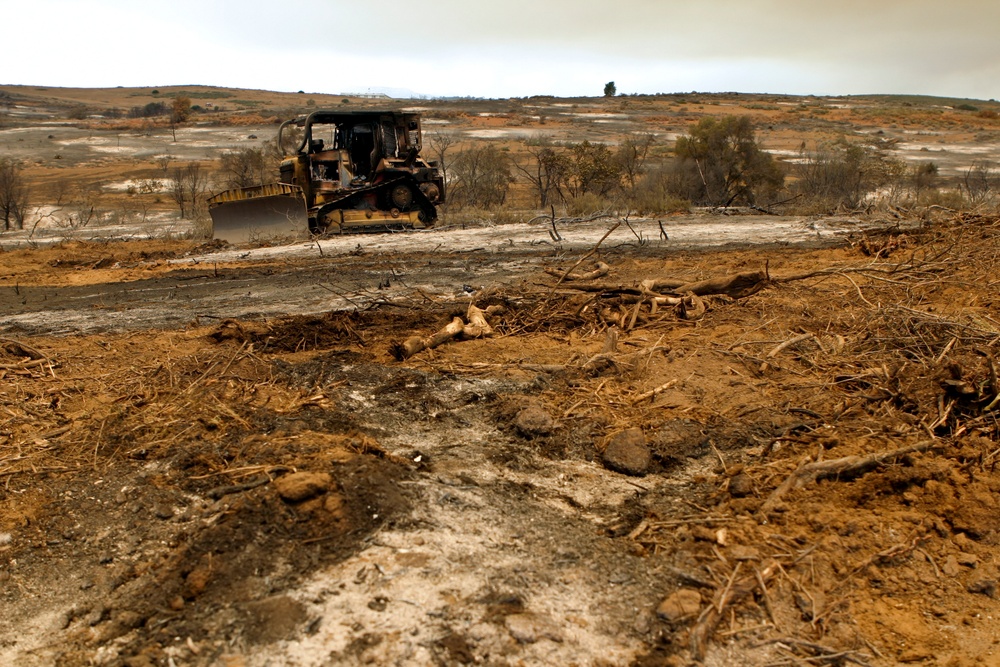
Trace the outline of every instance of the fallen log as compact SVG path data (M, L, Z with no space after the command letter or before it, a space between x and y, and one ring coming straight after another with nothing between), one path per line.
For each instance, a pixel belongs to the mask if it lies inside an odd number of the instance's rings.
M621 225L621 220L610 227L607 231L590 251L582 257L562 275L556 283L551 289L548 296L545 301L546 305L557 287L565 281L566 275L569 275L572 271L583 263L587 259L592 256L597 252L601 245L608 237L613 232Z
M400 343L393 344L390 351L398 361L403 361L426 349L432 349L456 337L463 332L466 325L461 317L456 316L448 325L430 336L425 337L413 336Z
M914 445L879 453L864 457L850 456L830 460L810 462L802 465L779 485L771 494L760 508L760 515L765 516L774 509L785 493L793 489L802 487L821 479L842 476L855 476L903 455L925 451L935 446L935 441L924 441Z
M472 339L491 336L495 333L485 317L488 312L494 312L491 307L485 311L470 303L465 320L461 317L455 316L450 323L430 336L411 336L401 343L395 343L390 346L390 353L399 361L405 360L426 349L432 349L456 338Z
M666 292L683 295L689 293L701 296L722 294L737 299L746 297L761 291L770 283L770 279L765 271L754 271L678 284L676 280L650 280L642 281L641 286L649 291L659 293Z
M0 363L0 370L24 370L40 366L47 365L51 368L58 365L51 359L37 349L17 340L4 337L0 337L0 349L15 355L22 357L21 361L14 363Z
M647 399L655 398L659 394L675 385L678 381L676 378L651 390L644 392L632 400L632 404L636 405Z
M678 309L678 314L682 319L691 320L696 320L701 318L706 313L707 309L705 302L698 296L692 293L689 293L682 297Z
M46 360L49 358L37 349L17 340L5 337L0 337L0 347L16 355L29 358L31 360Z
M484 311L470 303L466 317L468 324L463 327L462 333L463 337L471 339L482 337L488 337L493 335L493 330L486 320Z
M571 285L569 289L591 292L600 292L610 295L660 296L665 294L682 295L690 292L699 296L722 294L735 299L743 298L755 294L768 286L798 281L816 277L843 275L851 273L895 273L913 270L919 268L924 271L941 271L941 265L928 263L920 266L910 264L888 265L872 265L860 267L831 267L783 277L770 275L769 270L744 272L696 281L665 278L645 279L637 285L628 285L601 283Z
M610 266L604 262L598 261L594 266L593 270L586 272L575 273L569 272L568 274L565 270L553 267L548 267L544 269L545 273L557 277L561 277L565 282L572 281L580 281L593 280L604 276L608 274L610 270Z
M649 279L641 281L637 286L602 283L582 284L567 286L567 289L589 292L600 292L611 296L616 295L650 297L662 297L667 294L681 296L691 293L697 296L724 295L734 298L744 298L760 291L774 282L765 271L741 273L693 282L673 279Z
M683 297L667 296L644 296L628 294L620 298L623 303L649 303L658 307L665 306L678 306L683 302Z

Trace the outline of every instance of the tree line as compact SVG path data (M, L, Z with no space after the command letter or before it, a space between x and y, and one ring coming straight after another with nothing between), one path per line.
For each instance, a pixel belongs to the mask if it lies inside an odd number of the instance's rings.
M930 161L910 165L892 154L892 146L877 139L865 141L839 139L808 152L804 144L795 160L780 162L761 145L750 118L737 116L705 117L670 145L661 145L653 134L633 135L614 145L593 142L559 143L546 140L527 140L516 154L500 144L482 144L455 151L455 140L445 135L431 136L429 144L439 163L447 165L450 207L494 208L506 204L513 184L521 182L531 194L534 206L566 205L579 212L611 207L643 214L659 214L699 207L752 207L775 212L820 213L861 209L883 201L891 205L944 203L956 208L973 207L996 202L1000 187L1000 176L991 164L982 161L974 163L951 191L940 190L937 165Z
M999 205L1000 201L1000 172L986 161L976 161L949 189L940 187L937 164L927 161L911 165L892 155L892 145L877 138L862 141L843 138L808 152L803 144L796 160L780 162L762 146L747 116L705 117L669 146L650 133L632 135L614 145L589 141L561 143L543 139L526 140L514 151L499 142L480 142L462 147L454 135L433 133L426 137L425 153L444 173L448 189L448 210L564 206L572 215L611 209L645 215L655 215L701 207L751 207L782 213L824 213L865 208L876 203L942 205L957 209ZM206 200L212 190L247 187L276 181L283 151L272 140L263 145L225 152L214 170L198 162L163 169L166 190L183 218L195 220L206 218ZM0 158L0 218L4 230L23 229L31 211L32 193L21 164L9 158ZM186 120L191 113L190 100L177 97L170 106L172 128ZM511 201L516 190L519 200Z

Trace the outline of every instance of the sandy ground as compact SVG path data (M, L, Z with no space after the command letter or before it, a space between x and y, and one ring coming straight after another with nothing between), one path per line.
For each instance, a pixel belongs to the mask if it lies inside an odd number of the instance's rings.
M86 259L69 256L57 262L62 271L33 272L34 254L11 252L5 270L0 272L0 285L15 289L0 291L1 327L40 333L119 331L125 328L176 326L201 318L317 313L379 302L410 299L421 293L448 300L497 282L511 281L569 254L589 250L618 223L603 243L610 252L627 252L633 248L641 255L668 255L686 249L729 245L826 244L862 231L876 223L841 217L819 218L704 214L625 222L609 219L559 225L557 241L548 222L438 229L407 233L352 235L272 247L220 249L187 252L184 257L159 257L150 252L116 253L113 246L95 256L93 245ZM88 230L100 238L116 236L115 227ZM16 234L9 234L9 247L17 248Z

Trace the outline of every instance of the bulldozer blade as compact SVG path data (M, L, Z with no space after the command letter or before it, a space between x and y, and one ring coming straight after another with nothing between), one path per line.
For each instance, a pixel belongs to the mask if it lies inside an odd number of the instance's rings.
M283 193L265 196L254 196L210 203L209 211L213 222L213 237L232 243L244 243L252 241L280 238L308 238L309 232L308 214L302 195L295 193Z

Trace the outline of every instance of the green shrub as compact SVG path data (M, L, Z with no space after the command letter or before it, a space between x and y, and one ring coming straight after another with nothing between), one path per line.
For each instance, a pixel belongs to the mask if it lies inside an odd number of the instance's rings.
M651 188L643 188L636 191L632 196L630 202L630 208L640 215L647 215L652 216L673 213L689 212L692 204L687 200L668 192Z
M587 192L570 199L567 203L567 214L572 217L583 217L599 211L605 211L611 208L611 203L606 199L594 193Z
M917 205L923 207L938 206L949 209L956 210L961 210L966 208L966 202L961 192L953 189L942 190L934 189L929 189L920 193L916 200Z
M748 116L703 117L689 134L678 138L675 145L675 154L680 161L678 168L688 176L678 181L686 189L675 193L696 203L717 206L752 204L768 199L783 186L784 174L771 155L763 151L756 139L752 123Z

